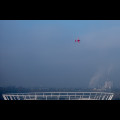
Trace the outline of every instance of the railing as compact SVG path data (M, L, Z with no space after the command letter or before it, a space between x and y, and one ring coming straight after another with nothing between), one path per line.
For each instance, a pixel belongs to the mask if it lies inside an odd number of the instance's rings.
M5 100L112 100L112 99L114 95L113 93L103 92L33 92L29 93L15 93L3 94L4 101Z

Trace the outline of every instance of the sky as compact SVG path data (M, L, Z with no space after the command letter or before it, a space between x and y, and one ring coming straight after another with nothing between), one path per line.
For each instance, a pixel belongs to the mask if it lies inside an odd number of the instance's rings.
M106 81L107 77L113 82L114 87L120 87L120 25L120 20L0 20L0 86L2 87L4 86L41 87L79 88L97 87L97 85ZM76 43L75 39L80 38L80 43Z

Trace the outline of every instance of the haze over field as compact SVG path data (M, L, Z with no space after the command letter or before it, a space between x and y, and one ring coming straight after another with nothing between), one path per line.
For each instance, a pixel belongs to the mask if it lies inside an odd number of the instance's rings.
M1 20L0 23L0 86L12 86L35 87L81 87L83 88L94 87L106 80L109 74L109 79L113 81L114 87L120 87L120 20ZM80 44L75 43L75 39L79 37L80 41L81 39Z

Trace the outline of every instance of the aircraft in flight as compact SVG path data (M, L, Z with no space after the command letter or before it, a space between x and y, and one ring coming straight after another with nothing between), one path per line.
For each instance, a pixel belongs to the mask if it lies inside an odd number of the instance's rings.
M78 37L78 39L74 41L80 43L80 39Z

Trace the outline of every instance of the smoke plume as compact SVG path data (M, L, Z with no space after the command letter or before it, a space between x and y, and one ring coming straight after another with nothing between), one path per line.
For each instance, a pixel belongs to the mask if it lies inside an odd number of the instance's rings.
M92 88L97 86L99 82L102 77L104 72L102 70L98 70L93 76L90 81L89 83L89 87Z
M107 79L109 77L111 72L113 68L113 67L112 63L111 65L108 65L110 66L106 68L104 67L102 68L97 70L97 71L90 80L89 85L90 88L98 87L99 84L103 84ZM107 77L107 78L105 77L106 75Z

